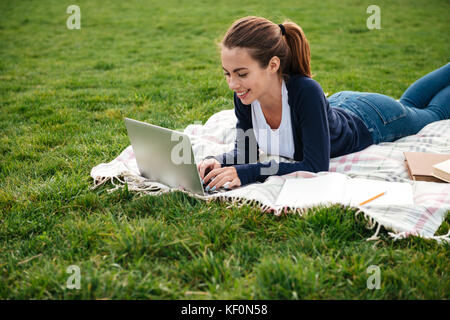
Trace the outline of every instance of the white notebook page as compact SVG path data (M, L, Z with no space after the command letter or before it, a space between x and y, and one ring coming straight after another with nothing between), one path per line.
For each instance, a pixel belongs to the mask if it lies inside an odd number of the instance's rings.
M292 207L308 207L323 204L339 203L345 205L358 206L365 201L370 199L384 192L384 194L365 205L414 205L412 186L407 183L391 182L357 178L351 178L339 173L332 173L330 174L312 178L295 179L286 179L275 204L281 207L287 206Z
M413 190L411 184L407 183L393 182L366 179L354 178L349 181L350 182L347 187L347 192L352 195L350 204L353 206L357 206L363 202L379 194L384 192L383 195L367 203L367 205L414 205L413 196Z
M337 203L341 203L346 196L345 186L348 179L345 175L339 174L330 174L312 178L295 179L286 179L284 184L278 197L275 206L306 207L320 204Z

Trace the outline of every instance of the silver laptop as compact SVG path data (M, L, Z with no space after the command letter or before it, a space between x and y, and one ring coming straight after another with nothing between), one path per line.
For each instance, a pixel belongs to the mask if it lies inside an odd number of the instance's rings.
M139 170L141 175L151 180L159 182L174 188L179 188L197 194L205 196L205 192L197 168L191 143L189 138L186 134L176 131L127 118L124 118L125 123Z

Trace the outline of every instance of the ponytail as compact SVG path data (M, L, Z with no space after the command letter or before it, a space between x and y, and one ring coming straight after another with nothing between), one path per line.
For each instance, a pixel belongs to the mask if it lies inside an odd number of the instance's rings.
M288 74L300 74L312 78L311 72L310 61L310 49L309 44L303 31L300 26L292 22L284 22L283 25L285 29L285 39L290 51L289 57L286 65Z

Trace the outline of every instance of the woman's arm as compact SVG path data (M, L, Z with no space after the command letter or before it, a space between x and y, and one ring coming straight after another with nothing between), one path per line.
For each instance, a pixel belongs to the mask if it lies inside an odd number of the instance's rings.
M291 108L294 108L294 117L291 118L294 135L294 139L302 139L302 150L303 158L300 162L290 163L278 162L274 160L269 162L252 164L241 164L235 165L236 170L242 185L252 183L257 181L262 182L268 177L272 175L282 175L297 171L307 171L311 172L328 171L330 158L330 138L327 114L328 103L322 89L318 83L312 80L302 83L301 89L293 92L289 103ZM299 125L301 137L296 136L295 133Z
M236 129L236 137L234 149L227 153L226 153L212 157L218 160L222 167L227 166L243 164L254 162L257 162L259 158L259 148L253 131L251 113L251 107L240 104L235 92L234 97L235 114L237 118Z
M234 93L235 114L237 119L236 128L236 137L234 149L227 153L214 156L209 156L203 159L197 166L199 171L200 177L204 183L208 185L206 189L213 188L217 183L217 187L221 187L227 181L230 187L240 186L241 184L234 165L243 164L253 162L257 162L259 157L259 149L252 126L251 107L247 105L243 105ZM210 181L213 177L218 179Z

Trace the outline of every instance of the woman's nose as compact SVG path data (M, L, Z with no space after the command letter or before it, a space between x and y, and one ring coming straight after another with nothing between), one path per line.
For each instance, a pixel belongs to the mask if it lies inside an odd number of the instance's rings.
M230 77L228 83L229 87L231 90L235 90L239 88L238 83L235 78Z

